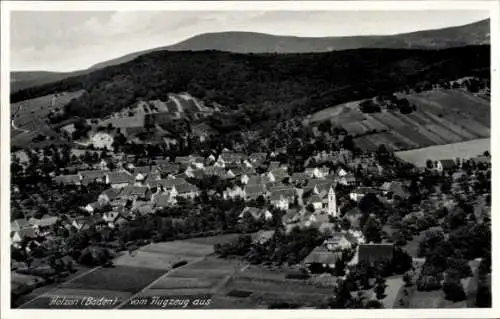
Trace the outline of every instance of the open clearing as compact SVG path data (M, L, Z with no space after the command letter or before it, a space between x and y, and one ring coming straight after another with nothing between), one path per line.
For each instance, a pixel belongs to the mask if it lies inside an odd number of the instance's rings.
M404 285L404 280L403 282L402 276L394 276L386 279L387 286L385 292L386 297L382 300L381 300L384 306L384 308L390 309L394 307L397 298L399 294L401 289L403 289Z
M490 151L490 138L485 138L483 139L479 139L456 143L443 145L432 146L418 149L396 152L396 156L419 167L425 167L428 159L435 161L437 160L461 158L466 159L480 155L485 151Z

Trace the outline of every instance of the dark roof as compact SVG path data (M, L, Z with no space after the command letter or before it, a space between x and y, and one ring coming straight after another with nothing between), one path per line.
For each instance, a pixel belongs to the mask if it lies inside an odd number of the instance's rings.
M322 200L318 195L315 195L311 196L309 200L307 201L311 203L318 202L322 202Z
M136 166L138 167L134 167L134 173L137 174L142 173L140 174L146 175L151 173L157 167L149 166Z
M47 227L52 225L56 223L59 217L55 216L44 215L38 222L38 226L41 227Z
M357 187L353 192L353 193L360 194L364 194L377 193L377 190L371 187Z
M264 194L265 192L265 188L261 185L247 185L245 188L245 193L248 195L260 194Z
M133 181L133 179L131 175L125 172L120 172L122 171L118 172L111 172L107 174L108 178L110 184L119 184L128 183L132 181Z
M88 179L93 179L105 177L106 174L110 172L109 170L88 170L86 171L81 171L80 170L79 175L81 175L83 179L90 178Z
M285 186L278 186L270 189L270 191L274 194L279 194L285 196L283 197L294 198L295 196L295 192L294 188L289 187Z
M266 183L266 181L265 177L261 176L249 176L249 179L247 185L249 186L253 186L262 185Z
M33 225L25 219L17 219L11 222L11 230L17 230L22 229L31 228Z
M167 163L163 164L159 164L159 170L163 173L168 174L177 173L179 170L179 166L175 164L171 163Z
M456 167L456 162L453 160L449 159L445 159L443 160L439 160L443 168L443 169L447 169Z
M291 176L291 180L294 181L301 180L305 180L309 177L304 173L293 173Z
M105 195L111 200L115 199L119 195L120 191L113 188L108 188L110 189L104 190L101 194L101 195Z
M276 161L272 161L272 163L271 161L268 167L268 170L272 170L277 169L280 167L280 162Z
M183 178L167 178L169 179L164 179L162 185L168 189L172 188L174 185L177 188L178 185L187 184L187 181Z
M317 263L330 265L334 265L338 259L342 258L342 252L337 252L331 251L327 249L323 246L319 246L315 248L311 251L311 252L303 261L303 263L308 264Z
M265 153L253 153L249 155L249 159L252 160L265 160L267 158L267 154Z
M123 188L120 194L120 196L124 197L133 196L145 196L147 192L148 188L143 186L130 186L130 185Z
M182 183L184 184L175 185L175 188L178 193L181 194L193 192L197 192L198 190L198 188L194 185L187 183Z
M278 201L282 199L282 198L285 199L287 198L282 194L280 193L271 193L270 197L270 201Z
M21 239L28 238L32 238L32 239L37 237L36 231L34 229L30 228L26 229L21 229L17 231Z
M54 182L58 184L62 183L63 184L65 185L76 184L80 183L80 177L77 175L62 175L54 177Z
M392 260L393 256L394 246L393 244L360 244L358 248L358 261L374 262L381 259Z
M170 196L167 194L160 194L155 197L155 201L154 201L156 206L159 207L164 207L169 205L170 203Z

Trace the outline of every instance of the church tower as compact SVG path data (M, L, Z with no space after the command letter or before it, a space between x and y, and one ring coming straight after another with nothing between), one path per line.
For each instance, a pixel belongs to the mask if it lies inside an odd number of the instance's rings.
M337 217L337 207L335 191L334 191L333 187L334 186L330 187L328 194L328 214L334 217Z

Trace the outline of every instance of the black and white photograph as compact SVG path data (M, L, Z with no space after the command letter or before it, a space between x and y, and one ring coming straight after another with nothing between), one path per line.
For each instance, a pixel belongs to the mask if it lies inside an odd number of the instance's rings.
M407 6L389 0L377 7L326 1L301 8L297 2L199 2L195 7L184 2L114 2L86 4L2 1L2 36L2 276L2 305L20 312L31 309L60 310L249 310L264 309L313 310L350 311L371 309L388 318L392 310L446 310L456 318L461 311L486 316L494 304L492 249L492 168L495 145L492 102L498 102L498 70L492 66L494 36L498 36L498 1L479 1L465 9L453 1L415 3Z

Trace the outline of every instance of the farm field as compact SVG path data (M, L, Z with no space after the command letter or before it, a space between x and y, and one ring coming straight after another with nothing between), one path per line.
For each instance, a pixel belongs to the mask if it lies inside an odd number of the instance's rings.
M33 99L11 104L11 118L14 122L15 126L22 129L32 130L36 130L40 121L44 121L50 112L62 108L72 100L72 99L77 98L83 94L84 90L72 92L65 92L43 96Z
M401 150L407 150L435 145L447 144L490 137L490 102L474 95L458 90L432 90L419 93L410 94L403 96L412 104L416 106L416 110L409 114L402 114L397 110L384 110L378 113L362 113L358 108L359 101L351 102L342 104L322 110L309 116L305 122L313 125L329 119L335 126L340 126L355 137L354 142L361 148L367 150L375 150L381 143L396 151Z
M133 293L139 290L166 272L160 269L159 269L125 266L117 266L110 268L100 268L65 285L62 285L63 288L91 290L108 290L128 292Z
M428 147L405 151L400 151L395 153L398 157L419 167L425 167L428 159L435 160L462 158L465 159L475 157L482 154L485 151L490 151L491 146L490 143L490 138L485 138L483 139L479 139L456 143L432 146Z
M39 292L38 297L23 308L48 308L53 296L72 296L79 298L78 296L115 296L119 301L111 307L116 307L144 289L158 280L160 288L162 284L163 276L171 271L174 274L185 267L194 266L196 261L203 261L204 257L213 252L213 246L179 241L150 244L130 253L123 253L112 261L115 266L108 268L98 267L82 276L58 285L55 290L47 290ZM196 285L203 286L203 282L196 284L197 279L193 274L208 276L205 285L209 284L211 280L216 281L221 279L226 273L234 271L230 263L224 260L218 261L208 260L205 265L201 264L195 268L186 268L186 273L179 273L177 278L166 282L175 286L164 286L172 292L177 288L196 287ZM186 265L172 270L174 264L186 260ZM222 276L214 272L225 272ZM64 306L53 306L59 308ZM160 289L153 293L160 292ZM205 269L210 267L214 269ZM194 278L189 280L190 276Z
M227 284L221 289L217 293L213 298L214 302L214 306L225 308L234 308L238 309L252 307L268 308L272 304L285 302L292 304L297 304L313 306L317 306L324 302L332 294L332 287L322 287L316 283L313 279L306 280L290 279L286 279L286 272L267 269L263 267L250 265L246 267L240 272L231 277Z

